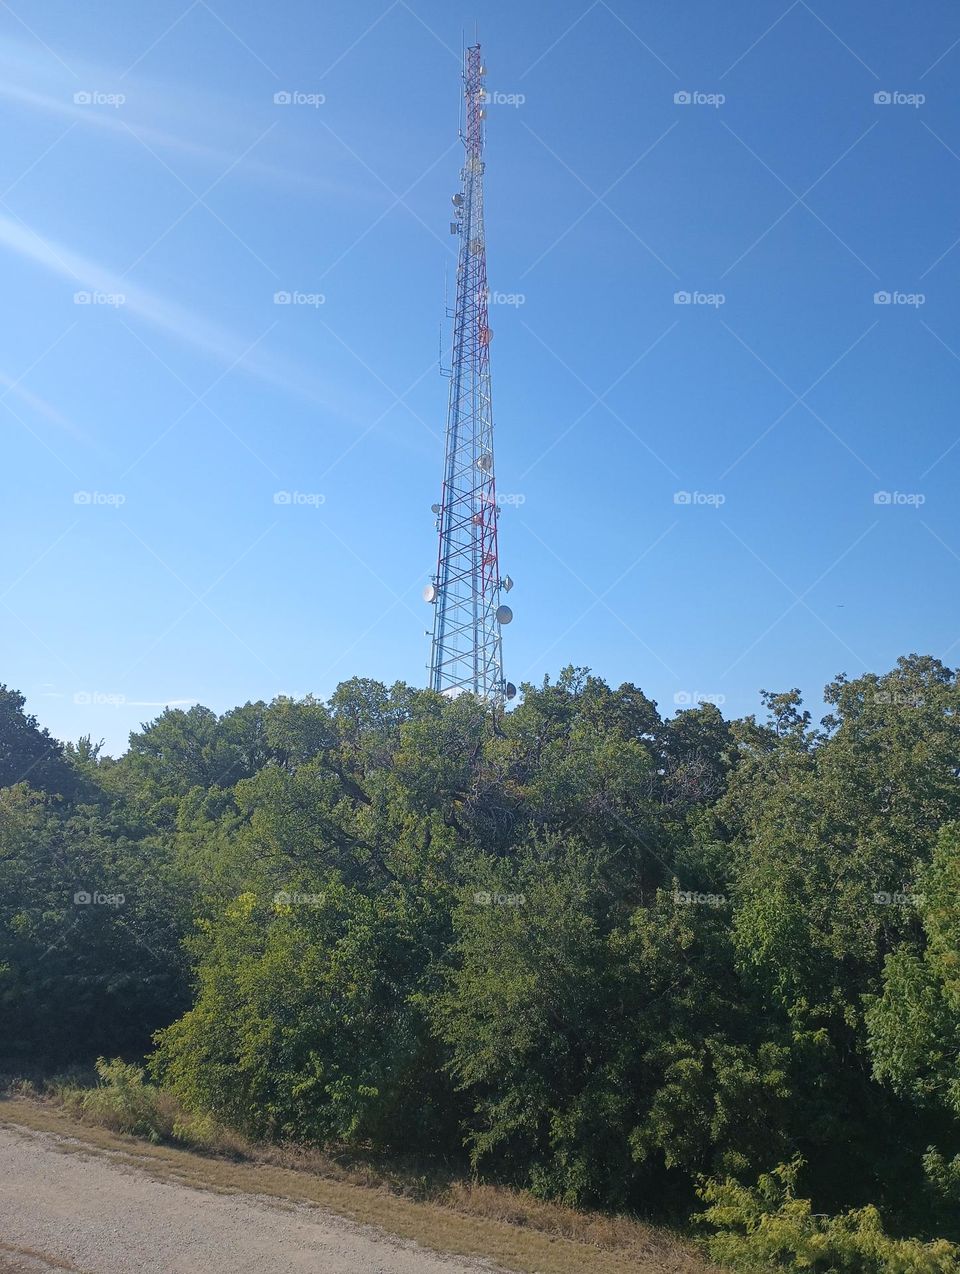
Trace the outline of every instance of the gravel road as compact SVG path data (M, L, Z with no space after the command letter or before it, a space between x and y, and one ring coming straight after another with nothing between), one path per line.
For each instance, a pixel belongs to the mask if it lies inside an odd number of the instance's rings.
M58 1152L54 1135L0 1128L0 1271L44 1274L56 1270L80 1271L84 1274L194 1274L283 1274L302 1271L331 1274L490 1274L490 1263L440 1255L313 1207L256 1195L220 1194L155 1180L135 1168L92 1154Z

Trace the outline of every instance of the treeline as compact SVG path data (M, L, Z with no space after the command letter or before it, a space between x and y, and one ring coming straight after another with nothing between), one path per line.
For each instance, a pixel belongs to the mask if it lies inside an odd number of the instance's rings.
M3 1069L54 1068L100 1055L149 1056L152 1073L186 1105L256 1137L420 1150L576 1204L688 1216L704 1179L749 1185L781 1163L820 1213L876 1204L894 1232L958 1238L960 1206L960 681L936 659L910 655L887 674L838 679L825 689L830 714L815 726L796 692L763 694L765 717L728 721L708 703L665 717L635 685L613 689L581 669L524 689L521 703L505 715L477 701L358 679L342 684L328 703L283 698L226 712L168 710L133 736L121 759L104 758L89 739L63 747L41 730L17 693L0 688L0 993Z

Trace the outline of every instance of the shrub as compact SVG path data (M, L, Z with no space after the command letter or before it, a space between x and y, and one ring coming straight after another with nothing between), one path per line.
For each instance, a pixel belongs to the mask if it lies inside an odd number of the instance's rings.
M75 1115L117 1131L146 1138L154 1143L172 1139L179 1114L177 1105L170 1095L145 1081L145 1072L141 1067L116 1059L109 1061L101 1057L96 1060L96 1071L100 1082L96 1088L87 1090L72 1088L63 1089L61 1096L66 1107Z
M804 1269L820 1274L948 1274L960 1270L960 1248L942 1239L927 1243L914 1239L897 1239L885 1234L878 1211L872 1205L831 1217L813 1213L811 1201L795 1197L794 1186L803 1161L796 1159L761 1176L755 1188L746 1187L732 1179L702 1181L698 1194L709 1206L697 1219L715 1227L717 1232L705 1242L711 1258L740 1271L765 1271L780 1268Z

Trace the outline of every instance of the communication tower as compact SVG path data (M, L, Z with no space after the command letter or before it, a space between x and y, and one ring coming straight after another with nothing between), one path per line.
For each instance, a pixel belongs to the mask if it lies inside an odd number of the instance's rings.
M439 543L436 573L424 590L424 599L435 606L430 669L430 688L451 695L467 691L499 703L514 696L517 690L503 677L501 629L513 619L511 608L501 602L501 594L514 586L508 576L501 576L498 553L498 505L495 482L489 346L493 335L489 323L483 205L484 135L487 95L480 45L467 47L463 74L465 107L464 156L460 189L452 198L453 216L449 229L460 238L442 495L435 506Z

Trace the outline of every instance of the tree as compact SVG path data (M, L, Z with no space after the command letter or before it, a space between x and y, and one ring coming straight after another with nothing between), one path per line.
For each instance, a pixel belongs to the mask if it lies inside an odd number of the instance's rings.
M33 789L69 798L75 790L75 775L64 759L63 746L51 737L45 728L40 728L35 717L24 711L25 699L23 695L0 684L0 789L27 781Z
M901 944L885 959L882 994L870 998L867 1016L875 1075L907 1100L916 1117L929 1125L931 1115L937 1146L929 1148L924 1162L929 1176L954 1209L960 1202L960 824L943 828L931 863L919 879L917 896L904 904L919 907L924 937Z
M153 1029L180 1013L186 1005L187 979L181 940L186 927L185 894L159 844L117 812L86 804L66 813L48 798L23 784L0 790L0 996L4 1025L4 1051L9 1060L57 1063L147 1047Z

